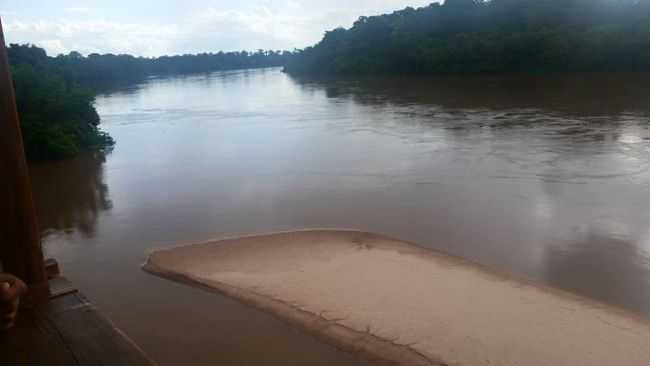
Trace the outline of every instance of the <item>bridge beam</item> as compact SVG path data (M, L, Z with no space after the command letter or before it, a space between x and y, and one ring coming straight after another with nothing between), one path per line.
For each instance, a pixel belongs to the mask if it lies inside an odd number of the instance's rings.
M29 291L25 299L26 303L36 304L48 301L49 289L42 250L39 230L31 190L31 186L20 127L13 86L2 27L2 23L0 19L0 260L4 271L13 274L25 281L29 287Z

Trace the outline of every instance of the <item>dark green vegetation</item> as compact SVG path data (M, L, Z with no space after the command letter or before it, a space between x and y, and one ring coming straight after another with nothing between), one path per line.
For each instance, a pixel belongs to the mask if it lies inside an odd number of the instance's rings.
M97 149L112 146L114 141L98 128L100 119L93 105L94 94L90 89L82 87L77 83L66 80L63 73L49 65L49 60L43 50L35 47L13 46L9 50L9 54L16 95L16 101L21 122L26 155L29 160L39 160L58 159L74 155L83 150Z
M74 155L81 151L105 148L114 145L112 138L98 128L100 119L93 105L95 92L119 83L132 83L141 81L149 76L277 66L284 65L292 54L288 52L260 51L254 53L242 52L173 56L165 56L158 58L145 58L128 55L104 55L92 54L86 57L76 52L49 58L43 49L33 46L12 44L8 50L15 86L17 103L22 125L26 153L30 160L58 159Z
M290 60L286 68L289 73L328 74L436 73L584 71L650 71L650 0L447 0L442 4L434 3L426 7L417 9L409 8L386 15L360 18L351 29L340 28L327 32L320 43L303 51Z
M131 55L97 54L91 54L86 57L77 52L51 57L46 56L45 51L33 46L12 44L9 50L10 61L14 64L29 64L54 71L62 75L66 81L97 89L109 87L117 83L128 83L141 81L152 75L168 75L209 72L215 71L266 67L283 66L293 53L288 52L260 50L256 52L205 53L196 55L164 56L156 58L135 57Z

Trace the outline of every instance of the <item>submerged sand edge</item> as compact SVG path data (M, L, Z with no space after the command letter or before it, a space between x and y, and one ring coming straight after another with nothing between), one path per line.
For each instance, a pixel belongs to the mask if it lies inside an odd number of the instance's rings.
M336 249L336 244L313 247L308 243L309 251L295 254L295 242L310 243L314 238L323 237L340 241L353 249L351 256L362 262L375 261L373 254L391 252L390 259L397 258L408 266L411 261L407 258L415 258L426 266L433 265L441 268L444 281L453 280L459 273L481 283L485 282L489 288L496 286L497 293L504 288L511 294L522 294L561 303L570 307L570 311L584 312L597 315L585 325L599 325L593 345L600 349L602 345L615 345L620 346L619 342L607 343L610 336L599 336L605 332L638 332L639 336L630 335L630 340L645 349L650 349L650 321L638 314L575 294L509 275L463 259L421 247L416 244L390 238L382 235L350 230L306 230L302 231L224 238L159 250L151 253L143 267L145 271L158 276L205 290L222 294L266 312L327 343L378 364L391 365L459 365L482 364L451 359L445 350L455 342L445 336L427 346L439 345L429 349L420 345L420 339L405 340L386 333L381 334L356 324L352 327L342 319L336 319L328 314L318 313L320 306L304 307L281 295L262 291L249 283L240 283L227 276L232 271L246 273L251 270L251 262L253 272L276 273L277 268L260 269L255 267L271 258L280 259L282 266L298 262L305 265L304 269L298 270L282 267L280 273L289 270L293 277L286 280L305 284L302 270L312 271L311 256L321 256L318 260L329 261L333 258L322 258L322 253ZM545 364L550 360L546 354L555 351L553 347L564 347L551 341L547 348L534 347L538 363L530 364ZM619 361L636 359L629 364L639 364L639 357L646 361L650 360L650 352L646 351L628 356L619 346ZM402 289L422 282L420 277L410 277L411 282L402 282ZM574 353L566 359L580 360L588 351L583 348L581 352ZM402 269L391 267L393 272L381 269L389 277L401 273ZM434 302L446 301L446 295L455 296L459 291L441 292L445 296ZM439 314L420 308L419 312L410 314ZM204 270L207 262L209 271L203 273L194 266L200 264ZM527 330L520 333L514 333L507 339L520 338ZM356 268L341 279L357 276ZM349 299L360 298L356 291L347 295ZM374 315L384 316L384 310L390 309L379 305L380 312ZM465 318L457 318L452 324L461 324L465 322ZM225 273L226 277L211 275L212 271ZM489 297L492 292L474 288ZM312 293L312 299L320 299L320 293ZM447 333L430 328L438 336ZM384 287L375 287L375 291L384 292ZM621 328L620 325L630 326L630 330ZM487 337L499 336L491 332ZM500 355L493 350L489 355ZM544 323L540 326L546 329L548 324ZM610 325L605 319L614 320ZM579 341L583 345L591 341ZM391 262L382 262L390 267ZM473 335L474 329L466 334ZM392 293L398 296L404 292ZM284 242L294 244L284 246ZM522 360L530 361L527 356ZM555 352L557 357L563 354ZM391 309L402 309L398 306ZM472 294L472 290L464 293ZM629 351L631 347L623 347ZM271 263L278 264L271 259Z
M377 365L450 366L441 362L428 358L407 346L396 344L378 337L369 333L362 333L327 319L317 314L311 313L298 308L281 300L268 297L251 291L215 281L202 281L185 274L180 274L167 271L155 265L150 258L157 253L153 251L142 266L143 271L168 280L198 288L202 290L227 296L247 305L268 313L280 320L332 346L360 357Z

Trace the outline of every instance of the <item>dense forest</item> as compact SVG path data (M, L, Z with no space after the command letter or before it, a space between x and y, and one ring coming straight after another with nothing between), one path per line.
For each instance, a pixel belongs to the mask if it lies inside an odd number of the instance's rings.
M62 75L67 82L79 84L86 87L101 88L117 83L139 81L149 76L156 75L169 75L208 72L226 70L283 66L293 54L287 51L271 51L259 50L255 52L231 52L207 53L192 55L164 56L156 58L135 57L131 55L95 54L84 56L77 52L51 57L47 56L44 50L32 45L22 45L12 44L8 50L10 63L17 65L22 64L28 64L35 67Z
M242 52L173 56L154 58L135 57L130 55L92 54L85 57L77 52L50 58L42 48L31 45L12 45L7 49L16 91L17 104L22 126L26 153L30 160L41 160L56 159L72 156L83 150L99 149L113 146L114 140L98 128L100 119L93 105L95 93L114 84L138 82L149 76L277 66L284 65L293 53L273 51Z
M386 15L359 18L350 29L339 28L328 32L318 44L304 50L291 59L285 69L289 73L325 74L440 73L589 71L650 71L650 0L447 0L417 9L409 8Z

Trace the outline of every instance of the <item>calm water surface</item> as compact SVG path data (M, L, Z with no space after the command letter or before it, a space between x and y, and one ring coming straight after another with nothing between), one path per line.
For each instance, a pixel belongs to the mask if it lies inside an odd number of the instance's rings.
M162 365L357 365L361 362L301 334L268 316L224 298L155 278L138 269L150 249L228 235L310 228L349 228L383 233L620 306L650 315L650 75L571 75L330 80L297 80L272 69L151 80L132 88L100 96L96 101L105 128L119 143L109 155L92 154L64 162L31 166L47 254L59 259L65 273Z

